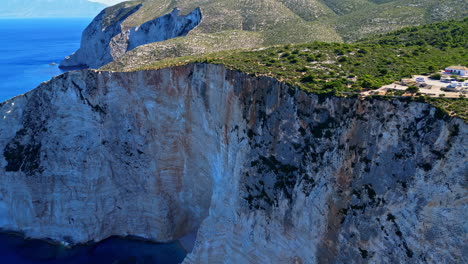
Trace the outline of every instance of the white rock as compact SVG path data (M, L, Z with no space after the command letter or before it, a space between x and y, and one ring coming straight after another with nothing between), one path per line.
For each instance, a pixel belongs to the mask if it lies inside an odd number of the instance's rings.
M179 16L179 10L175 9L170 13L161 17L149 21L139 26L125 30L121 24L131 15L138 11L142 5L138 5L130 8L119 10L126 15L120 16L120 20L110 25L106 25L106 10L102 11L83 32L82 36L80 49L71 55L66 57L60 64L60 68L91 68L96 69L109 63L137 47L145 44L162 41L177 37L185 36L201 22L202 18L201 10L198 8L194 10L186 16Z
M0 152L0 228L24 232L28 236L72 243L98 241L113 235L136 235L162 242L177 239L198 230L195 248L183 263L461 263L466 262L466 224L467 126L462 120L454 118L437 119L428 104L327 97L323 98L293 90L286 85L265 77L252 77L242 73L230 71L219 65L192 64L163 70L126 73L99 72L86 70L62 75L32 91L0 105Z

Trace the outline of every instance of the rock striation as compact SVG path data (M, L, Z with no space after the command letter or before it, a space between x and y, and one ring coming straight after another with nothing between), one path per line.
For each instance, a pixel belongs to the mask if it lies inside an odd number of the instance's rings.
M201 22L202 18L201 10L198 8L186 15L179 15L179 9L175 8L172 12L168 14L149 21L141 25L127 29L122 23L141 8L142 4L118 9L118 13L112 14L111 18L107 10L102 11L83 32L80 49L73 54L67 57L60 63L60 67L64 69L89 68L99 68L111 62L139 46L150 43L162 41L178 37L185 36ZM109 22L110 18L114 21Z
M0 104L0 228L21 231L30 237L47 238L72 244L100 240L113 235L135 235L159 241L171 241L198 230L195 248L183 263L466 263L467 143L467 125L460 119L447 117L428 104L395 100L387 101L373 99L341 98L308 94L266 77L256 77L229 70L220 65L192 64L184 66L150 71L121 73L84 70L61 75L26 94Z

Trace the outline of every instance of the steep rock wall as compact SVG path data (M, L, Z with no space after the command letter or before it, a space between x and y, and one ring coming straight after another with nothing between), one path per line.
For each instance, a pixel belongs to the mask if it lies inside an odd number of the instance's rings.
M6 102L0 106L0 189L0 228L22 231L28 235L75 243L102 239L111 235L133 234L161 241L176 239L198 229L198 236L194 251L186 258L185 263L423 263L456 263L466 261L464 237L466 225L467 126L462 120L442 117L436 109L424 103L321 97L298 91L269 78L253 77L226 69L219 65L194 64L163 70L126 73L88 71L72 72L58 77L27 94Z
M185 36L201 22L202 16L201 10L198 8L194 10L186 16L179 16L179 10L175 9L170 13L161 17L149 21L139 26L127 29L122 24L127 18L139 10L143 5L138 5L120 9L115 15L118 19L107 25L107 20L106 10L102 11L83 32L80 49L73 54L65 58L60 65L61 68L91 68L96 69L109 63L125 54L128 51L145 44L162 41L182 36Z

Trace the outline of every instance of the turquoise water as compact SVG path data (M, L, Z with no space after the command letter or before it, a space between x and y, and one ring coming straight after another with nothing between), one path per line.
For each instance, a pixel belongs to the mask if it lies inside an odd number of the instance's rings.
M82 32L89 23L91 22L92 18L48 19L0 19L0 102L26 92L38 86L41 82L49 80L54 76L64 73L58 67L58 63L66 56L76 51L79 47ZM57 65L48 65L52 63L57 63Z

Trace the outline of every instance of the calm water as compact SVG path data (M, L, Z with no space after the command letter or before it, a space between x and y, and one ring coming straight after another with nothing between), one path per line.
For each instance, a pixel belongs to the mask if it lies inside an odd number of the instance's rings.
M0 19L0 102L26 92L38 86L42 82L63 72L57 67L59 62L66 56L78 49L81 37L81 33L90 22L91 18L81 18L77 19ZM0 264L83 264L94 263L98 264L115 263L146 263L165 264L180 263L187 254L181 244L177 242L166 244L156 244L137 240L117 238L112 238L97 244L77 247L70 249L50 244L46 242L37 240L27 240L17 236L0 233ZM57 63L56 65L48 65L52 63Z
M87 25L91 22L92 18L59 19L55 18L53 19L0 19L0 102L33 89L42 82L48 80L52 77L62 73L57 64L65 57L78 49L82 32ZM51 63L58 63L52 67Z
M181 263L186 255L184 248L177 242L166 244L156 244L137 240L118 238L112 238L97 244L67 248L61 246L53 245L43 241L37 240L26 240L14 235L0 234L0 263L5 264L95 264L115 264L119 263L164 264Z

